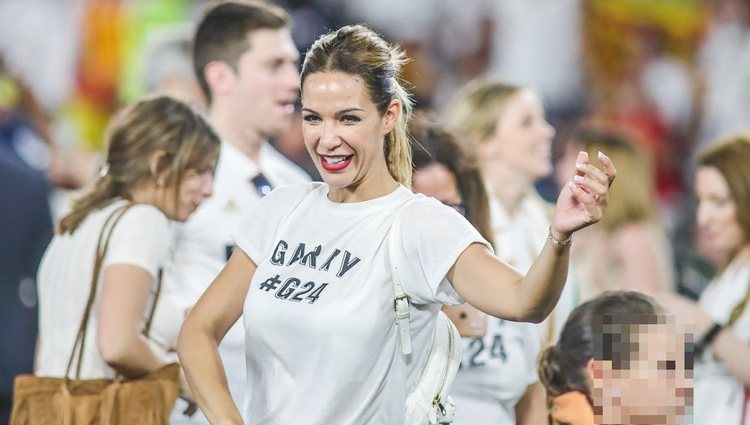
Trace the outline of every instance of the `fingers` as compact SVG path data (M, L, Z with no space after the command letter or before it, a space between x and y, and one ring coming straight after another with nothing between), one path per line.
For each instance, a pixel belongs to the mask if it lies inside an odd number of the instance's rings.
M593 197L594 200L598 200L607 193L608 189L606 179L604 183L595 179L590 176L583 176L575 175L573 181L574 183L585 192Z
M579 151L576 161L578 162L576 163L582 163L587 164L589 163L589 159L588 154L586 151Z
M610 182L608 175L604 172L588 162L588 155L582 150L578 155L576 165L576 173L573 177L573 182L586 192L594 197L594 200L598 201L602 195L605 195L609 186ZM611 160L607 163L611 166Z
M569 185L571 191L574 197L583 208L585 212L585 221L588 223L593 223L598 221L601 219L603 211L603 205L599 194L595 194L589 193L582 188L577 183L570 182Z
M188 417L192 417L197 411L198 405L194 402L189 402L186 408L183 412L183 416L184 415Z
M599 196L603 195L607 192L609 181L606 174L592 165L577 163L577 174L573 177L573 181L585 191L593 196Z
M578 202L584 205L589 205L595 203L594 196L586 191L578 184L570 181L568 185L574 196Z
M612 187L611 186L616 176L616 169L613 163L609 157L602 152L598 152L598 159L602 165L604 174L607 176L608 182L608 186Z

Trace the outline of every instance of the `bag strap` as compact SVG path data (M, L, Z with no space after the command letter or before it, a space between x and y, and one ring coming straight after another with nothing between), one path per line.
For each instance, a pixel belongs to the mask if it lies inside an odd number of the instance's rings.
M395 217L387 234L388 244L388 254L394 293L394 310L396 315L396 319L402 354L406 356L411 354L412 350L411 342L410 319L410 299L403 289L399 271L395 256L400 240L401 233L400 228L400 220L402 212L411 201L411 199L400 206L395 213Z
M154 295L154 299L150 310L149 315L145 324L142 332L144 336L149 337L151 327L157 304L159 299L162 286L163 268L159 268L157 275L157 282L156 289Z
M133 204L129 203L116 209L110 215L105 221L98 238L93 270L92 275L91 287L89 295L76 338L69 359L65 375L65 380L69 379L70 372L75 356L78 349L76 372L75 379L79 379L82 365L85 337L91 311L95 298L98 280L104 258L107 252L113 231L116 225L126 212Z

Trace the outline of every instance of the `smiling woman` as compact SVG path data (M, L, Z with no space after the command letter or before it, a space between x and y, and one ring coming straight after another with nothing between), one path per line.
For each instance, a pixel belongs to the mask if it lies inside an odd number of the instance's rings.
M279 188L265 196L234 236L238 247L225 267L192 310L181 332L178 351L199 404L212 424L298 423L302 411L308 424L405 423L407 399L420 378L431 350L441 304L459 304L465 299L484 312L507 319L539 322L556 303L565 280L570 234L602 218L609 185L616 173L613 164L604 158L604 171L584 166L562 193L545 247L526 278L493 255L486 240L453 208L408 190L412 172L410 144L406 130L412 103L398 80L404 55L365 26L346 26L319 38L308 53L302 71L302 107L305 144L325 182ZM249 397L243 415L231 401L216 348L227 330L244 313ZM393 269L398 270L410 307L411 355L402 357L394 310Z
M309 100L303 104L303 132L305 143L322 176L329 186L330 199L339 202L354 202L384 195L393 191L398 184L390 177L381 142L386 134L392 131L400 115L402 104L396 99L390 102L382 116L372 102L362 79L342 72L312 73L303 86L303 99ZM378 184L360 185L365 177Z

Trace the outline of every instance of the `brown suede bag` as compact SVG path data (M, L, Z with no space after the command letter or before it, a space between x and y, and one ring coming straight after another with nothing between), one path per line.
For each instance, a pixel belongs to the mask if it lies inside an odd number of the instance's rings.
M64 377L41 377L33 375L18 375L14 382L13 402L10 425L167 425L174 404L179 394L179 364L172 363L139 379L126 380L118 374L114 379L79 379L87 325L96 292L98 278L114 227L132 203L115 210L106 221L99 236L90 293ZM161 274L160 270L154 301L143 331L144 335L148 335L161 288ZM77 356L76 378L69 378L73 361Z

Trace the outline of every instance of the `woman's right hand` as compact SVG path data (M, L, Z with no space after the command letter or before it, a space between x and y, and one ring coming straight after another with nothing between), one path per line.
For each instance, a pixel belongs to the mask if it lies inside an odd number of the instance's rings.
M184 369L180 368L180 373L179 377L180 383L180 392L179 397L188 403L187 407L183 412L184 415L189 417L193 416L196 412L198 407L188 383L184 373Z

